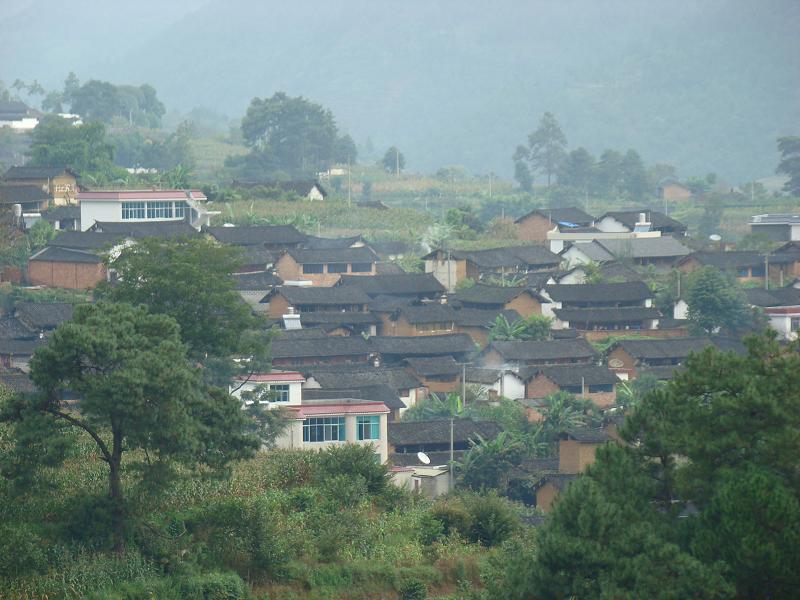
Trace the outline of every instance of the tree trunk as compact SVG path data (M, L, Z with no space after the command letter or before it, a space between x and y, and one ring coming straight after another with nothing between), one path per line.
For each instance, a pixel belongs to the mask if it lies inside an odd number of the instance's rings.
M112 529L114 545L114 552L119 556L124 555L124 500L122 492L121 481L122 437L119 433L116 427L112 427L113 435L113 448L109 465L109 495L112 505Z

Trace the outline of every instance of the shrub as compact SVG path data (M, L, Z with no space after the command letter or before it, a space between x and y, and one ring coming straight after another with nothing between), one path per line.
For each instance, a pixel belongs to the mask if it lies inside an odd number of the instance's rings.
M427 596L427 586L421 581L417 579L411 579L401 584L399 591L401 600L426 600Z
M43 570L48 566L41 540L35 531L30 526L23 524L7 525L3 523L0 527L0 577L16 578L34 572Z
M471 541L480 543L485 546L493 546L501 544L520 528L520 522L516 510L509 501L498 496L495 492L484 494L471 494L464 496L464 503L470 517L470 528L467 536Z
M436 502L430 511L431 515L442 524L442 533L445 535L450 535L455 532L464 537L467 537L471 528L472 517L462 502L456 498L450 498Z
M375 496L383 494L391 483L387 466L376 460L373 447L369 445L365 446L348 443L341 446L332 446L321 453L318 468L318 476L321 481L339 475L343 475L350 478L362 477L366 483L366 488L368 493Z

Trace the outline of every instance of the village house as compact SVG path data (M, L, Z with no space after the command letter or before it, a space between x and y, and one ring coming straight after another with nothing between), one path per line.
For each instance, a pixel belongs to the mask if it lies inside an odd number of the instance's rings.
M407 274L379 274L372 277L364 277L352 275L342 275L338 283L339 286L354 286L359 288L372 298L380 296L392 296L419 300L439 298L446 290L443 285L430 273L422 274L409 273Z
M688 274L706 266L713 266L734 276L739 282L744 283L754 282L763 283L766 276L766 270L768 259L762 254L752 251L696 251L679 260L675 265L678 270Z
M5 101L0 101L0 128L7 127L15 131L24 132L33 130L38 125L40 113L32 109L22 102L17 100L9 100Z
M285 281L310 281L312 285L328 287L334 286L343 275L372 276L376 274L377 255L368 247L362 247L324 250L292 249L285 251L275 263L277 274Z
M598 353L584 338L559 339L536 341L494 341L481 353L480 360L482 367L503 368L517 371L526 366L578 365L596 363L598 359Z
M34 190L46 194L47 200L41 208L46 208L50 203L54 206L73 205L79 200L78 196L80 189L78 181L79 177L76 173L69 169L61 167L36 167L14 166L7 170L3 177L3 189L18 188L29 189L32 195Z
M600 280L603 282L628 282L643 281L642 276L632 268L619 262L613 261L608 262L596 263ZM561 285L579 285L586 284L589 273L585 263L581 263L576 266L554 277L554 282ZM570 252L574 247L582 245L576 245L569 248L566 253Z
M299 247L306 242L307 236L299 231L292 225L264 225L260 226L235 227L231 226L211 226L203 228L203 232L210 236L218 242L235 246L252 247L260 247L267 250L278 251Z
M39 215L48 208L52 201L52 199L47 191L41 187L33 185L34 186L0 186L0 204L9 211L13 210L14 205L19 205L27 228L30 228L39 219Z
M431 393L444 393L457 392L461 383L462 367L451 355L431 358L409 358L404 361L411 372Z
M303 398L308 401L313 401L323 399L345 399L349 398L361 400L380 401L389 409L388 422L398 421L407 407L396 391L386 384L376 384L374 385L366 385L344 389L334 388L303 388Z
M470 308L461 308L455 311L455 319L456 331L468 334L477 346L481 347L485 347L488 343L492 328L498 317L504 317L507 322L511 324L521 319L521 315L515 310L482 309Z
M269 304L268 315L272 318L279 318L286 314L290 307L302 315L314 312L344 312L365 313L370 299L360 288L354 286L338 287L285 286L275 288L265 295L260 302Z
M284 331L280 337L272 342L271 347L272 364L276 367L288 367L295 368L306 365L356 363L367 364L373 351L361 336L328 336L321 332L319 336L298 338Z
M51 224L56 231L68 230L75 231L80 231L80 207L71 205L53 206L52 207L40 212L41 219ZM30 227L26 218L26 228Z
M31 256L28 262L27 273L27 278L31 285L52 287L77 290L86 290L93 289L99 282L107 280L107 270L102 256L95 252L48 245Z
M636 265L645 266L651 265L658 269L668 270L679 259L691 253L690 249L675 238L670 236L647 238L619 239L599 240L600 244L618 260L627 260Z
M364 335L369 336L377 335L381 320L375 315L369 312L343 311L314 311L303 313L299 315L302 327L319 327L329 335L347 336L352 335L360 336Z
M52 332L59 325L72 317L73 308L71 304L61 303L46 303L20 302L11 314L0 317L0 367L19 370L25 373L29 371L29 362L35 350L44 345Z
M496 277L500 279L523 276L530 272L545 271L557 268L561 262L561 258L541 246L515 246L474 251L442 250L435 250L422 257L425 263L425 273L431 273L450 292L455 291L458 284L466 279L480 280L481 278Z
M475 350L475 344L467 334L458 333L451 334L403 337L397 336L376 336L369 339L369 348L380 357L381 364L401 364L408 358L417 358L451 356L459 362L465 362Z
M594 217L576 207L569 207L565 208L536 209L518 218L515 222L518 239L544 245L548 242L547 233L561 225L569 227L591 227L594 223Z
M747 300L750 305L761 309L769 322L769 326L778 333L781 339L788 341L797 340L800 329L800 289L793 287L787 287L769 290L757 288L744 290Z
M609 369L617 375L622 380L634 379L640 376L642 372L649 372L655 369L672 371L683 363L692 352L699 352L716 344L710 338L674 338L672 339L623 340L616 341L606 352L606 361Z
M751 233L755 235L761 236L772 241L800 241L800 214L762 214L751 217L749 224Z
M686 236L687 229L685 225L661 212L655 211L642 212L634 209L634 211L609 211L596 220L595 227L601 232L633 232L646 225L649 231L658 231L664 236L671 236L682 237Z
M237 273L233 275L235 283L234 288L254 312L265 313L269 310L269 304L260 302L264 297L274 289L284 284L281 279L272 273L267 271L259 271L261 272L243 273Z
M305 179L301 180L279 181L278 180L246 181L234 180L231 187L242 189L263 188L267 190L274 189L284 193L293 194L301 198L311 201L322 201L327 197L328 193L318 181L311 179Z
M86 231L97 223L124 223L186 221L197 230L208 225L212 216L219 215L218 211L208 210L206 197L200 190L109 190L78 192L78 199L81 209L81 230Z
M466 289L457 291L453 297L454 303L458 303L464 308L501 311L506 310L516 311L521 318L527 318L533 315L542 315L542 299L536 292L525 286L516 287L512 286L498 286L482 284L477 284Z
M381 320L380 334L386 336L421 336L451 334L456 331L456 310L448 304L431 303L422 305L410 305L403 306L391 312L381 312L377 313Z
M580 365L578 366L563 366L533 367L521 369L519 375L523 378L525 386L525 398L540 399L558 392L566 392L579 397L590 399L597 406L602 408L614 405L616 401L616 389L619 378L605 366L593 365Z
M594 463L596 455L597 448L611 440L609 434L600 429L584 429L580 430L572 430L562 435L559 446L558 472L545 474L537 483L535 487L536 499L536 507L545 512L550 512L555 501L560 493L590 465Z
M769 259L770 281L777 281L778 286L782 287L792 282L800 276L800 241L791 241L782 245L771 253Z

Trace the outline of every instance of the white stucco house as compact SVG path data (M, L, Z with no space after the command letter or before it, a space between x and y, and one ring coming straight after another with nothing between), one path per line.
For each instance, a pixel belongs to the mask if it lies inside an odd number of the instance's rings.
M111 190L107 191L97 191L79 192L77 197L81 211L80 223L83 231L90 229L95 223L140 223L186 221L198 230L210 224L211 217L219 214L219 211L209 211L207 205L207 198L200 190Z

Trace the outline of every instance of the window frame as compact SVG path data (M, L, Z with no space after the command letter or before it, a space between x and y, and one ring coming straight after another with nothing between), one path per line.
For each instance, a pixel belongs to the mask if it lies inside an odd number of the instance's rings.
M348 265L347 263L327 263L327 273L347 273L347 269Z
M356 422L357 436L357 441L376 441L380 440L380 415L359 415Z
M324 263L302 263L302 273L307 275L310 274L320 274L324 273Z
M346 441L346 436L345 417L309 417L303 420L302 426L303 430L303 443L309 443L343 442Z
M121 202L121 220L146 220L146 208L147 202L141 201Z
M355 262L350 264L350 273L365 273L372 272L373 268L373 262Z

